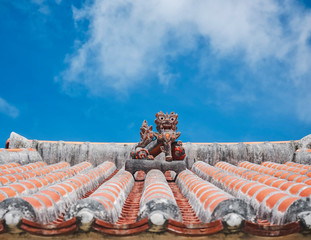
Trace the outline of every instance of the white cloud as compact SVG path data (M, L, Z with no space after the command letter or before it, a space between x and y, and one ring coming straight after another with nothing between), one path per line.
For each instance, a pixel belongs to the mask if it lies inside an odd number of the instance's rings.
M41 13L46 15L50 14L50 10L48 6L45 2L45 0L31 0L32 3L35 4L39 7L38 10Z
M18 117L19 113L19 110L15 107L11 105L6 101L2 98L0 96L0 113L6 114L7 115L13 118L14 118Z
M199 0L195 1L183 0L158 0L142 1L119 0L109 1L95 0L87 3L80 9L73 8L74 18L78 27L81 21L88 20L89 26L86 41L77 46L75 52L67 57L68 67L60 76L66 86L72 83L84 86L92 93L99 94L103 93L103 89L109 89L118 92L126 92L135 85L156 77L160 83L166 86L179 75L166 71L169 67L168 59L175 59L180 56L194 52L201 46L199 42L203 41L205 45L200 51L202 55L211 55L219 59L225 59L231 56L235 56L245 61L245 66L255 72L259 72L263 62L272 60L283 65L278 78L252 79L253 84L258 84L262 87L285 84L296 87L304 86L297 97L297 106L304 103L306 99L304 95L309 94L311 73L310 67L311 59L310 41L311 37L311 13L307 11L294 0L279 1L275 0L268 1L254 0L229 0L217 1ZM302 118L311 121L311 109L306 118L306 110L302 113L298 112ZM201 63L201 67L204 71L211 66ZM242 96L238 96L235 101L243 102ZM287 78L281 79L283 73Z
M31 0L31 3L35 4L39 7L38 10L41 13L45 15L49 15L51 12L51 10L48 4L48 3L52 3L46 0ZM55 3L58 5L63 1L61 0L55 0Z

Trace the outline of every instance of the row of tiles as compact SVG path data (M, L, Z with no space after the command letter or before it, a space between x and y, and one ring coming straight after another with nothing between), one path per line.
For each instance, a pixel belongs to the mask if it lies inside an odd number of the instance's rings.
M102 211L98 211L102 214L95 217L110 222L116 222L121 211L124 202L133 185L133 177L127 171L121 171L116 176L109 181L105 183L96 191L86 199L77 201L78 197L71 197L68 190L62 192L53 188L53 190L46 192L40 192L34 197L42 201L37 202L27 199L22 199L31 204L35 213L32 217L32 219L46 222L50 222L52 214L55 217L64 210L66 206L71 202L65 200L69 199L76 203L72 205L65 218L69 219L80 214L86 220L90 211L85 211L94 209L94 207L100 206ZM239 222L240 218L236 219L237 214L247 219L252 220L254 214L249 206L252 205L247 199L243 202L239 197L234 197L222 189L215 186L218 182L214 185L199 178L194 174L188 171L185 171L178 176L177 181L181 189L186 189L185 193L192 203L192 207L200 206L200 210L195 210L203 222L209 222L215 219L229 217L228 222L235 220L233 225ZM177 219L180 214L176 214L176 210L172 210L172 206L176 206L176 202L167 184L162 177L162 173L156 170L152 170L147 174L140 208L148 212L147 216L153 216L148 208L158 202L154 199L161 199L162 208L162 213L154 218L155 223L159 223L166 218ZM196 167L198 168L206 163L198 162L193 166L193 171L197 171ZM79 175L81 187L89 181L83 182ZM168 201L163 206L163 200L169 195ZM91 181L99 177L95 174L89 180ZM93 186L87 189L89 190L97 184L89 184ZM209 175L205 172L205 176L200 177L205 178ZM223 211L223 209L235 209L228 211ZM64 197L66 205L60 202L64 202ZM203 165L206 168L211 166ZM46 204L48 201L49 198L50 203ZM202 173L203 166L200 170ZM113 171L111 167L110 173ZM62 207L57 206L62 204ZM53 192L58 194L51 194ZM52 209L59 209L56 211ZM46 217L40 217L41 215Z
M64 176L59 177L60 173L58 173L45 176L46 180L42 182L43 178L38 178L30 179L29 181L16 184L12 184L1 189L0 190L2 199L9 197L18 196L29 193L34 192L39 189L46 186L49 183L54 183L55 178L51 180L47 181L52 176L58 176L58 180L62 181L64 178ZM285 180L282 181L275 177L270 179L265 183L268 184L269 182L272 187L278 187L283 191L290 187L290 194L297 194L298 190L300 196L308 196L311 189L305 186L308 182L309 178L302 180L306 182L305 184L294 184L289 182ZM269 168L269 171L266 171L268 167L264 167L249 163L243 161L240 165L250 169L253 169L264 174L268 174L275 175L279 172L273 171ZM284 166L279 164L271 163L265 163L262 165L268 165L275 168L296 171L298 169L286 165L293 165L293 163L286 163ZM46 172L47 168L54 170L52 171L58 170L58 167L67 167L66 163L59 163L40 169ZM278 176L285 178L285 176L289 180L301 182L302 181L301 177L289 178L288 177L292 175L288 172L284 173L284 170L281 170L283 174ZM248 178L249 180L255 180L258 178L253 178L249 179L251 175L248 171L248 175L242 174L246 171L239 171L240 176ZM21 168L15 164L10 164L12 165L8 167L12 170L19 169ZM40 163L39 162L31 165L44 166L44 164ZM258 180L259 182L268 177L263 175L261 176L263 177ZM83 168L79 168L78 164L75 169L83 170ZM220 166L226 163L218 163L217 166ZM303 166L304 168L308 170L308 166ZM89 163L83 163L84 167ZM75 174L80 171L74 171ZM271 180L275 180L272 184ZM247 186L243 188L243 189L247 189ZM299 166L300 171L302 166ZM222 170L227 170L226 167ZM257 173L256 177L260 176ZM269 193L268 189L265 191ZM278 196L285 196L283 194ZM2 169L5 166L1 166ZM254 171L252 174L255 175ZM87 167L89 167L90 163ZM69 176L72 174L68 174ZM26 166L23 167L27 168ZM259 186L256 187L259 188ZM270 201L267 202L270 203Z
M221 162L217 163L215 168L203 162L196 162L191 169L202 178L212 182L214 184L237 198L243 200L253 208L257 217L262 219L266 219L273 224L283 224L291 222L294 222L304 214L310 214L311 209L310 198L306 198L292 193L296 193L304 195L310 190L308 185L298 184L266 175L264 173L256 172L256 170L260 169L260 166L256 164L241 162L239 166L251 166L254 171L240 167L240 168L227 163ZM281 188L276 188L278 186ZM288 190L285 189L286 186Z
M14 195L7 195L5 200L0 203L0 217L10 219L11 215L3 209L9 209L19 211L21 216L29 220L43 224L51 223L62 213L67 209L64 219L65 221L79 215L84 223L88 221L90 212L96 218L112 223L117 222L123 207L123 204L132 188L134 183L134 179L132 175L126 171L122 170L110 180L101 185L98 189L87 198L78 200L86 192L95 187L105 178L115 170L114 164L106 162L94 169L89 169L84 173L76 175L68 179L63 178L60 183L51 185L37 186L36 190L26 196L13 185L7 185L3 191L15 189L15 198L6 198ZM167 218L181 221L181 213L171 190L163 174L158 170L151 170L146 177L141 201L139 207L138 220L148 217L157 224L164 222ZM97 169L104 169L100 174L89 177ZM29 181L39 181L38 177L27 180ZM21 186L25 185L25 181L17 183ZM160 212L160 214L152 214L155 212ZM75 193L80 190L80 194ZM87 187L89 183L90 187ZM97 209L97 211L92 210Z

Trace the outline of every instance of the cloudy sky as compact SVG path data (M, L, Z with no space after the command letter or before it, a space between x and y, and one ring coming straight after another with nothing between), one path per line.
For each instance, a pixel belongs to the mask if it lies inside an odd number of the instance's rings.
M311 132L311 1L285 0L225 0L219 1L195 0L84 0L0 0L0 144L2 148L12 130L31 139L88 141L139 142L139 127L144 119L154 125L154 114L159 111L169 112L174 111L179 114L179 129L182 133L180 140L196 142L228 142L286 140L299 139Z

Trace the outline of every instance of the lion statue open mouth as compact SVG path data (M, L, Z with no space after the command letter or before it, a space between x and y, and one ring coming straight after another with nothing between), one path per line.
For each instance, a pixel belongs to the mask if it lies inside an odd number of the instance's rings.
M131 157L135 159L147 159L152 160L163 151L165 154L166 161L179 160L183 160L185 157L185 150L182 146L182 141L176 141L182 133L178 132L177 131L178 115L173 112L164 114L161 110L160 112L156 113L156 117L155 121L157 132L153 132L153 127L148 125L145 119L140 129L141 140L135 147L134 151L131 152Z

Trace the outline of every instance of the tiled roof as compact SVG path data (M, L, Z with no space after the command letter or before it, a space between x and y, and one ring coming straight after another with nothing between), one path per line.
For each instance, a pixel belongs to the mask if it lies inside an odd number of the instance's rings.
M251 206L252 206L256 213L257 218L266 220L272 224L282 225L288 223L296 221L299 213L311 210L309 203L300 197L271 186L264 184L271 177L261 174L264 181L262 184L260 180L248 180L242 177L229 175L229 172L209 165L202 162L196 162L192 169L200 176L206 179L208 179L221 188L226 190L236 197L243 200Z
M52 164L42 161L31 163L23 164L16 162L0 164L0 232L4 233L17 232L27 232L38 235L49 236L92 231L104 234L115 235L125 235L138 234L144 232L162 232L167 231L172 233L190 236L199 236L222 232L230 233L239 231L243 233L264 236L279 236L308 231L310 227L311 205L309 197L311 193L311 166L289 162L282 164L270 162L265 162L260 165L248 162L239 162L237 166L224 162L218 162L214 167L202 161L195 162L191 168L183 171L177 175L171 171L163 173L159 170L151 170L146 174L140 170L133 175L122 168L118 170L114 163L107 161L102 163L95 167L90 162L84 162L71 166L66 161Z

